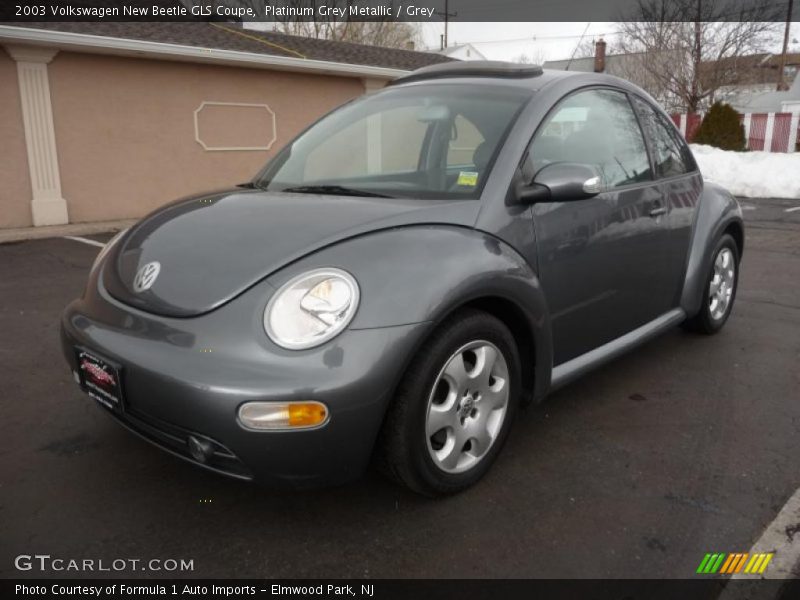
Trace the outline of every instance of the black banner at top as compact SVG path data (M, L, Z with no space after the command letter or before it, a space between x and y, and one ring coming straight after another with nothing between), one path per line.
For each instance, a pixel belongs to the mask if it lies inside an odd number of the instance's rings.
M0 21L12 22L61 21L109 22L160 21L253 21L274 22L297 21L379 21L440 22L446 19L452 22L514 22L684 21L771 21L800 20L800 0L795 2L790 16L788 0L462 0L120 0L3 0L0 6Z

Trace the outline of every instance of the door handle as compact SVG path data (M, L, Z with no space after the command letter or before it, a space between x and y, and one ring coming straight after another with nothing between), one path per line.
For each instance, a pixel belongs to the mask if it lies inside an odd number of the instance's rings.
M660 204L650 210L649 215L654 218L662 215L666 214L667 210L666 206L660 205Z

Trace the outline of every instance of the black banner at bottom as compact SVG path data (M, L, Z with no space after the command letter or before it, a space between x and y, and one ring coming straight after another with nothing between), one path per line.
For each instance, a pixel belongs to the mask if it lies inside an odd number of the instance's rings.
M423 599L498 600L553 598L604 600L740 600L787 600L800 598L800 580L732 580L699 578L682 580L522 580L298 580L238 579L162 580L69 579L57 580L9 579L3 581L3 598L48 598L69 599L88 598L121 599L162 597L167 598L259 598L275 600L312 598L326 600L356 598L363 600Z

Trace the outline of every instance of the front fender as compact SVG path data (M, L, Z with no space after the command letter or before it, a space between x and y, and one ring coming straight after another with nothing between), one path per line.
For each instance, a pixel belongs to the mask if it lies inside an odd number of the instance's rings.
M535 369L533 398L541 398L549 385L552 362L552 347L549 315L542 288L531 266L508 244L486 233L459 226L425 225L381 230L344 241L306 257L267 279L271 285L278 287L300 272L321 267L339 267L353 274L361 289L361 303L350 327L354 330L389 327L426 322L426 333L420 343L453 311L472 302L494 299L505 301L504 306L513 306L527 328L534 347L533 365L522 366ZM508 323L510 315L496 314ZM412 357L398 357L404 361Z
M700 310L706 281L713 258L713 253L717 240L730 226L739 227L743 237L744 227L741 207L736 199L724 187L705 181L695 218L681 299L681 306L690 318Z

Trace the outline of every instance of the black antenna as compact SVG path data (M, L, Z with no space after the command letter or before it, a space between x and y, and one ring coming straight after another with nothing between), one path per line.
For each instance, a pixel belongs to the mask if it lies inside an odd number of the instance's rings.
M588 29L592 22L588 22L576 45L566 67L564 71L568 71L580 45Z

